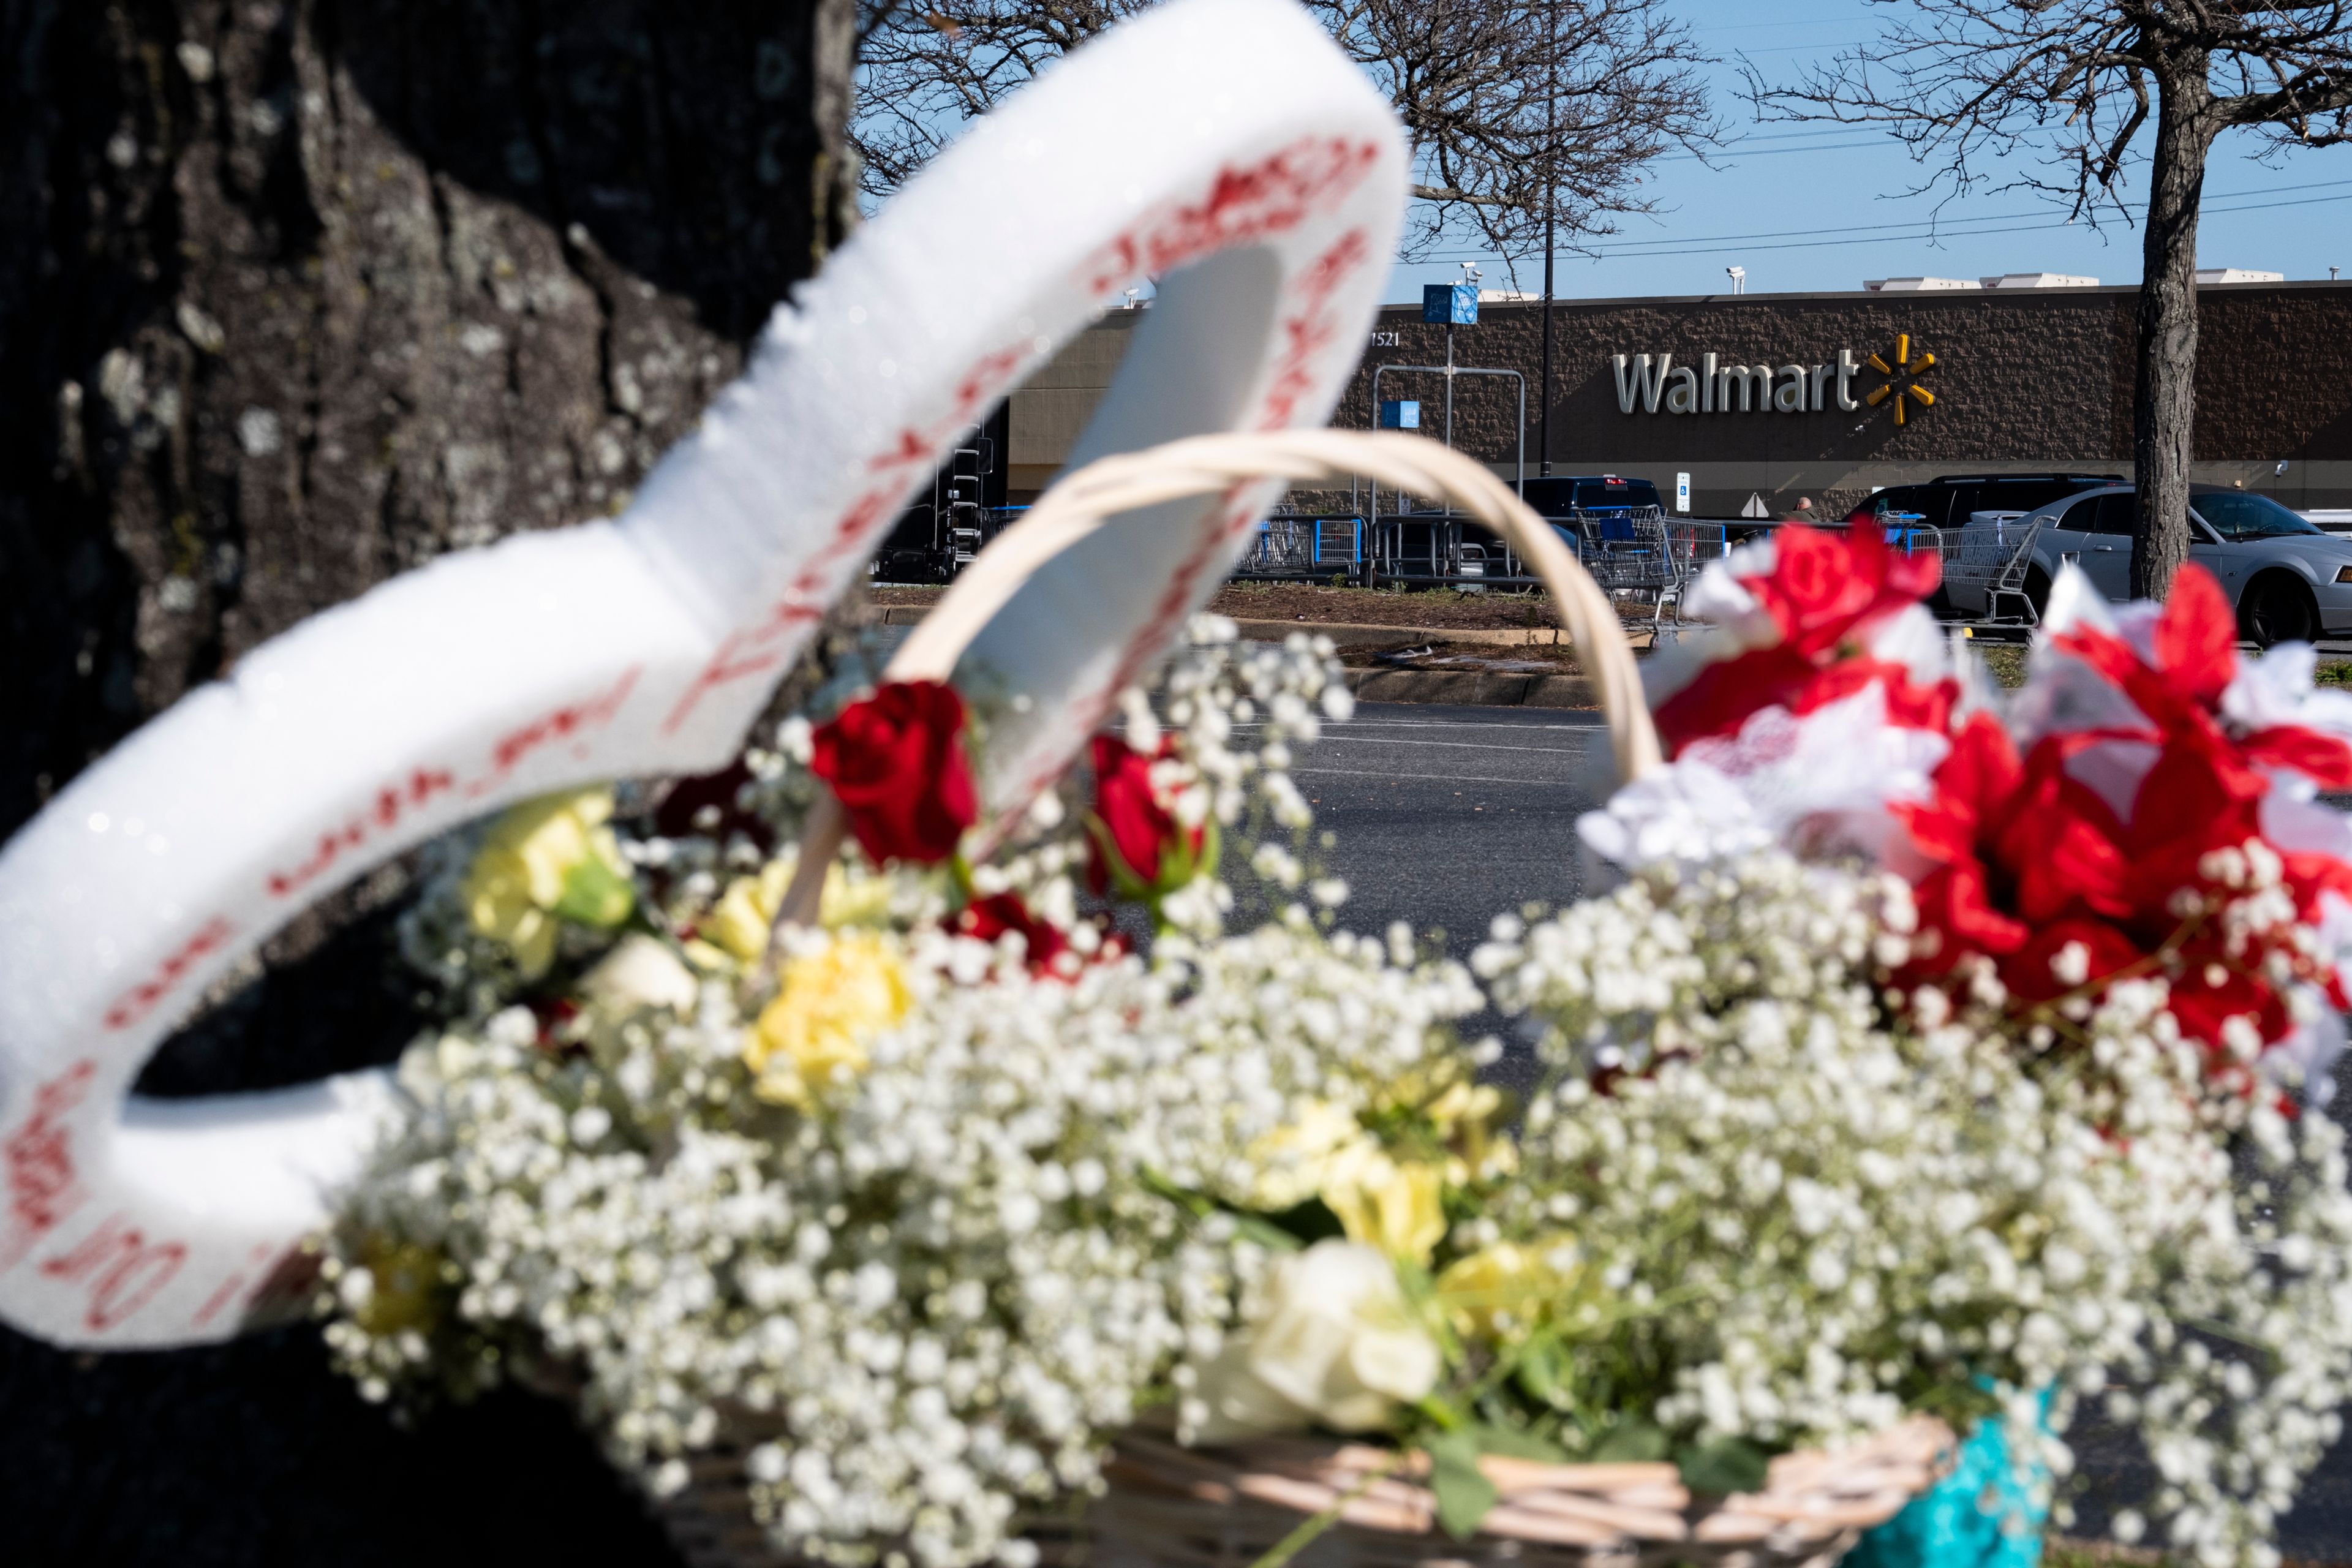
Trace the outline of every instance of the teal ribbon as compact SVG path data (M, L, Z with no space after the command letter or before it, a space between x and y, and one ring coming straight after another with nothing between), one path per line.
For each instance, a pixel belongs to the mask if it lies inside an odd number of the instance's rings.
M2024 1467L2015 1466L2000 1418L1982 1420L1958 1449L1955 1468L1947 1478L1914 1500L1892 1520L1865 1532L1844 1562L1848 1568L2039 1568L2048 1510L2047 1501L2050 1474L2038 1459ZM2051 1394L2045 1389L2039 1399L2037 1421L2046 1433Z

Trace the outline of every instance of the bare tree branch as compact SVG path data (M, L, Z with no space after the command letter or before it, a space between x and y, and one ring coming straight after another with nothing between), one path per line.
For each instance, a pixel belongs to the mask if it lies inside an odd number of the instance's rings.
M1643 188L1645 163L1674 146L1704 153L1720 142L1697 69L1705 58L1660 0L1305 0L1309 9L1394 104L1415 150L1417 201L1405 254L1417 258L1446 243L1478 243L1516 261L1539 247L1548 210L1569 247L1583 248L1627 215L1655 210ZM863 55L857 138L871 195L895 188L975 117L1074 47L1152 0L913 0L894 8L867 0L874 21Z

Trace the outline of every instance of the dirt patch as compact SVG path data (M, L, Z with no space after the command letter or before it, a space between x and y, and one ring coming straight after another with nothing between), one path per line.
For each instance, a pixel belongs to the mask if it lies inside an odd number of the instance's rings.
M1472 629L1515 629L1554 625L1548 597L1538 594L1506 593L1462 594L1448 590L1406 592L1286 583L1234 583L1222 588L1209 607L1215 613L1244 620L1292 621L1299 624L1382 625Z
M1446 589L1409 592L1286 583L1230 583L1218 592L1209 609L1238 620L1287 621L1301 625L1394 626L1444 629L1512 630L1556 626L1548 596L1538 592L1464 594ZM919 586L870 588L871 603L885 607L920 606L935 603L945 588ZM1650 608L1625 601L1619 608L1629 625L1649 623Z

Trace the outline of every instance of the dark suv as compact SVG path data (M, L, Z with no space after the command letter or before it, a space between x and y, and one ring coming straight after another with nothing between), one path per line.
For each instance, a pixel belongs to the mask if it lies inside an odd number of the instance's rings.
M1891 527L1907 524L1942 529L1967 526L1970 512L1996 510L2027 514L2080 491L2124 482L2118 475L2074 474L1943 476L1923 484L1889 487L1869 496L1848 515L1847 522L1876 520Z
M1655 487L1650 480L1605 475L1598 476L1542 476L1524 480L1524 500L1534 511L1547 519L1570 519L1580 515L1588 519L1630 519L1643 514L1643 508L1663 516L1663 502Z

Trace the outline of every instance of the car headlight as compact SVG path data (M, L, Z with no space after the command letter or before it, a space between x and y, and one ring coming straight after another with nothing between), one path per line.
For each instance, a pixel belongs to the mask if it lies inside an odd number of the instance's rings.
M2333 580L2336 584L2352 584L2352 564L2347 564L2339 568Z

